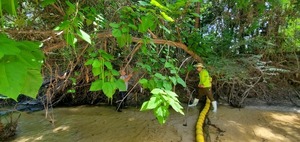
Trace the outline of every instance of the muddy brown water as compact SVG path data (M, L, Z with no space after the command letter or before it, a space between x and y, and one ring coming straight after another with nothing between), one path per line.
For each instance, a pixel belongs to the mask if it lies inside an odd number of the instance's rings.
M16 142L107 142L195 142L195 127L199 112L199 107L189 108L189 110L186 117L170 109L171 113L169 118L166 124L160 125L154 116L152 111L148 111L142 112L135 108L124 109L123 112L116 112L114 107L94 106L78 106L80 107L59 108L55 108L48 113L51 118L45 118L45 111L26 113L22 112L16 135L9 141ZM233 108L226 105L219 105L217 114L209 112L208 117L211 123L208 127L209 134L207 142L300 142L300 108L286 109L288 108L279 109L260 107L249 107L241 109ZM184 122L187 117L187 126L183 126Z
M98 107L78 106L80 107L60 108L55 108L52 112L48 111L51 118L45 118L45 111L41 111L32 113L22 113L17 130L16 136L9 141L15 142L32 142L36 141L51 142L183 142L191 142L195 141L195 124L199 113L199 109L190 109L186 117L184 116L171 110L171 114L166 124L160 125L154 116L152 111L148 111L142 112L135 108L124 109L123 112L116 112L114 107ZM182 125L187 117L187 127Z

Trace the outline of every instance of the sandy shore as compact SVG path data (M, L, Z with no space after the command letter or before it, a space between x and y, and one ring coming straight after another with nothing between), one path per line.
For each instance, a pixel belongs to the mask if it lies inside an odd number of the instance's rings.
M85 106L78 106L80 107L56 108L48 114L52 117L45 118L45 111L41 111L32 113L26 113L22 112L19 123L16 135L9 141L16 142L33 142L37 141L50 142L54 142L58 141L63 142L121 142L195 142L195 127L199 112L199 107L189 108L185 116L171 110L171 114L165 125L159 125L152 111L142 112L137 108L124 109L121 113L115 111L115 107ZM216 113L209 112L206 130L210 132L207 135L207 142L300 142L300 113L299 108L293 111L276 111L268 109L248 108L239 109L230 107L225 105L219 105L218 112ZM184 126L185 122L188 126Z
M240 109L220 105L217 114L210 112L208 117L210 121L209 130L210 139L207 141L216 142L300 142L300 108L295 108L283 111L284 109L279 110L275 110L264 108L265 107L259 108L251 107Z

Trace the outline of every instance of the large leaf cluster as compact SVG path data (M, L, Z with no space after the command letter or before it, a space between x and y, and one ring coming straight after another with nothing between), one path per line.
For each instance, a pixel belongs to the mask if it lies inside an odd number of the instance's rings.
M94 52L91 52L90 55L89 60L84 64L92 67L92 72L94 77L95 76L96 77L95 81L93 81L90 87L90 91L103 91L103 92L108 98L112 98L117 89L121 91L125 91L126 89L125 83L124 80L115 77L120 75L118 71L114 69L112 63L111 65L111 61L114 57L103 50L98 50Z
M33 98L35 98L40 87L42 83L42 77L40 72L43 61L44 56L42 52L39 47L40 47L40 43L36 42L22 41L16 41L7 37L6 35L0 33L0 75L1 73L0 80L0 93L16 100L19 94L23 94Z
M184 114L183 110L182 112L183 107L180 104L179 100L177 99L178 95L175 93L174 92L163 89L156 88L151 91L151 93L152 95L149 101L144 102L141 108L141 111L149 110L153 110L155 116L160 124L164 124L166 121L170 113L169 112L169 106L171 106L175 111L181 113L183 116Z

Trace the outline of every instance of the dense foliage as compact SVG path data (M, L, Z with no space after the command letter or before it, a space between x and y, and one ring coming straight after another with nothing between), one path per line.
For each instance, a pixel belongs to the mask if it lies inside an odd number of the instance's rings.
M0 39L0 93L15 100L22 94L35 98L42 86L47 97L47 104L54 104L60 102L72 102L79 105L84 99L91 103L104 94L108 99L112 99L118 90L124 89L124 83L119 78L119 69L124 68L129 73L133 72L135 76L132 82L133 93L138 85L148 92L153 94L151 100L144 103L142 110L154 109L160 123L164 122L168 115L168 108L170 104L176 111L181 112L182 107L177 99L176 88L185 88L187 95L194 89L196 80L188 74L194 71L191 65L195 62L205 62L214 79L214 89L217 95L228 99L231 104L240 106L255 87L260 88L265 82L269 87L275 78L289 73L287 80L291 85L300 84L300 65L299 61L300 43L300 23L299 14L300 2L296 0L146 0L142 1L128 0L119 0L115 1L107 0L70 0L66 1L56 0L0 0L1 32ZM44 83L49 83L45 88Z

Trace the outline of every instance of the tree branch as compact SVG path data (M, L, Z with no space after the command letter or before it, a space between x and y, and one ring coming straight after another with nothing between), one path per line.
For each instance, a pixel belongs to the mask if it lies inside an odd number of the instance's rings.
M148 44L151 42L153 42L155 44L160 44L167 45L180 48L190 55L198 62L203 62L203 61L200 56L197 55L197 54L190 50L188 48L186 45L180 42L176 42L162 39L152 39L149 43L145 43ZM43 52L48 52L61 48L65 47L67 45L65 41L62 40L57 43L58 44L47 46L46 46L42 48ZM112 34L110 31L106 31L98 34L97 37L101 39L102 38L113 38ZM35 34L48 34L58 36L61 35L56 33L58 32L51 31L34 31ZM32 34L33 31L5 31L9 33L20 34ZM140 44L140 43L144 43L143 42L142 38L133 37L132 40L132 42ZM136 48L133 54L140 48ZM78 43L79 42L84 40L78 39ZM44 43L48 42L46 41L48 40L44 40ZM54 38L53 36L50 38ZM59 39L61 38L57 38L55 39Z

